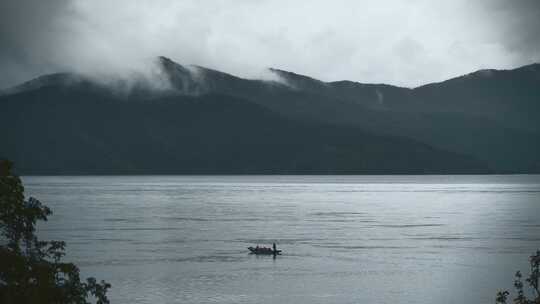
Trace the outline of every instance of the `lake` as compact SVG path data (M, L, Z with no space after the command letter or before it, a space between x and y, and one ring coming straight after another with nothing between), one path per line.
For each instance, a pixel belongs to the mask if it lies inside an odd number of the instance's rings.
M540 175L481 176L145 176L23 177L27 195L34 196L54 210L48 222L39 225L39 236L46 239L67 241L67 260L77 263L83 276L94 276L113 284L109 296L111 303L436 303L493 303L498 289L513 289L513 275L517 269L528 274L528 258L540 245ZM284 254L278 257L249 255L246 247L254 245L270 245L275 241Z

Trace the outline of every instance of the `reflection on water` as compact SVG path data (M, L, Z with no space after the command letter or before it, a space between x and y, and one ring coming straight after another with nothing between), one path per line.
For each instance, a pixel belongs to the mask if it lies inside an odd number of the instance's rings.
M67 241L68 259L79 264L83 275L107 280L114 285L109 295L113 303L335 303L492 303L497 289L512 287L512 276L517 269L527 270L527 256L540 247L540 176L511 176L169 176L107 177L23 177L27 192L53 208L54 215L38 228L42 238ZM270 245L275 241L284 252L276 258L249 255L246 247L253 245Z

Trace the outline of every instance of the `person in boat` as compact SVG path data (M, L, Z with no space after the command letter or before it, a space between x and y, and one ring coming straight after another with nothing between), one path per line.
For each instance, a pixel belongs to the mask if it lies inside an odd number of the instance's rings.
M273 247L273 252L277 252L276 248L276 244L274 243L273 242L272 249Z

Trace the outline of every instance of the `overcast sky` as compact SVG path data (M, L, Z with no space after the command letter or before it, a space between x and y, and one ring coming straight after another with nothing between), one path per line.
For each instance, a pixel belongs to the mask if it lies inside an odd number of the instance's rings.
M411 87L460 75L482 68L512 68L540 61L540 0L451 0L378 0L374 1L260 0L165 0L161 1L111 0L1 0L0 5L0 88L5 88L41 74L62 71L72 71L91 74L102 73L127 74L132 71L145 70L155 56L163 55L183 64L196 64L228 72L243 77L259 77L268 66L292 71L328 81L345 79L369 83L386 83Z

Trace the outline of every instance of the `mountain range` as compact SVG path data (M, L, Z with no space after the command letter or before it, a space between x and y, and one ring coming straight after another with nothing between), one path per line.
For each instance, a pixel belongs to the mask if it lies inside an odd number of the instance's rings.
M533 64L511 70L482 70L445 81L414 88L405 88L382 84L366 84L349 81L324 82L310 77L277 69L269 69L275 77L274 81L247 79L199 66L185 66L160 56L157 63L163 85L158 90L141 79L127 89L121 81L109 84L73 73L61 73L42 76L12 88L0 92L0 157L13 160L21 174L458 174L487 173L540 173L540 64Z

